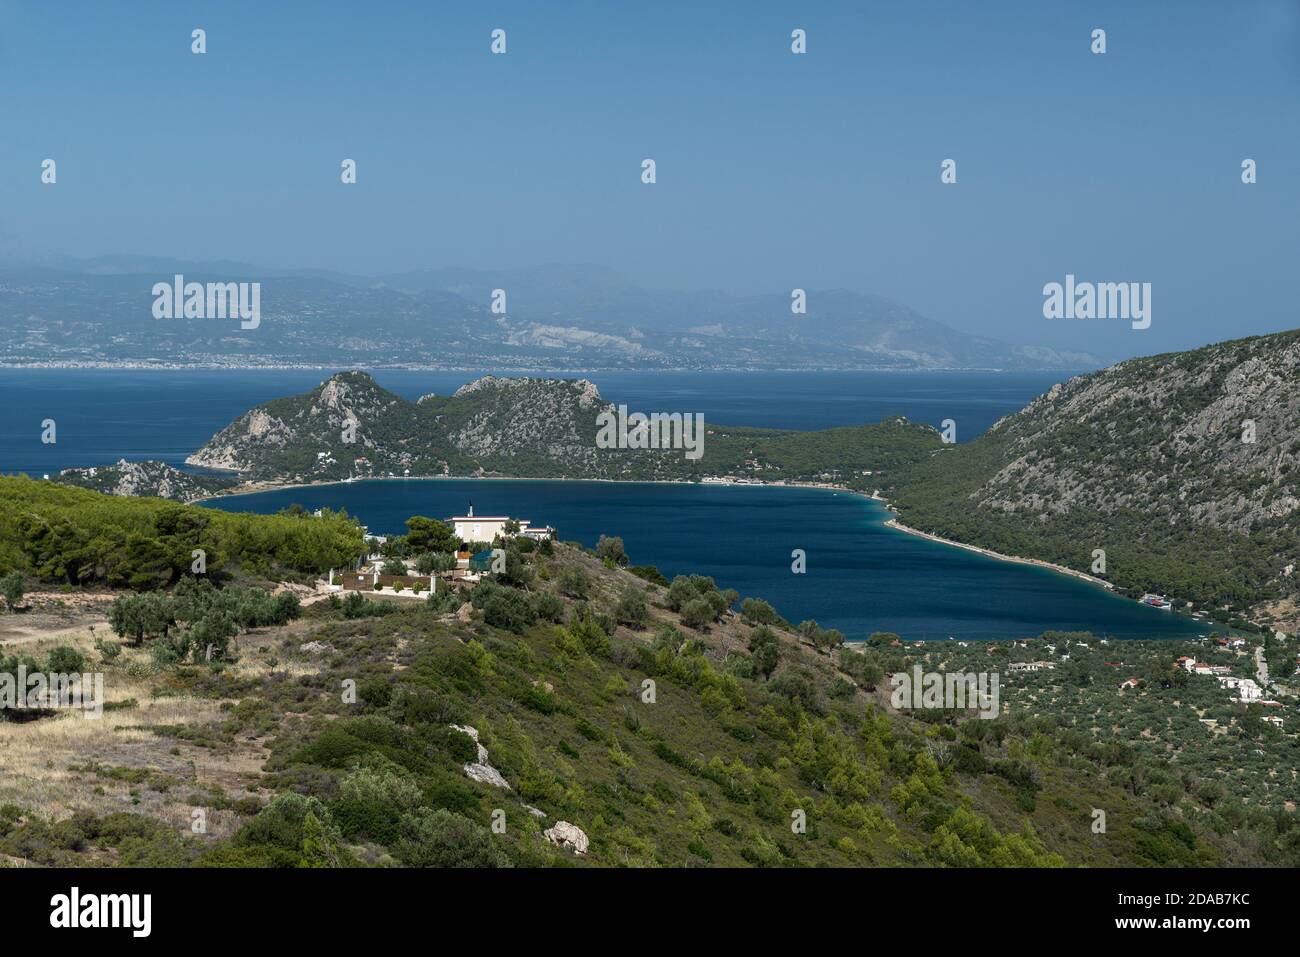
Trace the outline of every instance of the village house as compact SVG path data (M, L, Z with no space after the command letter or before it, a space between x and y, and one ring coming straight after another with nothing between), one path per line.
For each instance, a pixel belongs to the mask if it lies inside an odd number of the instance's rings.
M1274 715L1267 715L1262 717L1262 721L1271 724L1281 730L1284 726L1284 720L1282 717Z
M475 516L472 502L465 516L453 516L447 520L452 526L456 536L466 542L491 542L497 539L512 537L505 531L508 523L518 524L519 530L515 534L538 541L551 538L555 530L549 527L533 527L528 519L513 519L508 516Z
M1262 691L1252 678L1241 678L1233 676L1221 676L1217 679L1222 687L1232 690L1238 690L1238 700L1245 702L1254 702L1262 699Z
M1188 656L1179 657L1176 663L1186 671L1201 675L1225 675L1231 673L1231 668L1226 665L1214 665L1204 662L1199 662Z
M1032 662L1014 662L1008 665L1008 670L1014 672L1037 672L1041 670L1053 670L1055 667L1055 663L1050 661L1034 661Z
M436 577L432 575L385 575L373 567L362 571L337 572L333 569L330 570L327 586L329 590L337 592L367 592L404 597L423 597L436 591Z
M1138 687L1139 679L1135 677L1131 677L1119 685L1119 689L1122 691L1129 688L1134 688Z

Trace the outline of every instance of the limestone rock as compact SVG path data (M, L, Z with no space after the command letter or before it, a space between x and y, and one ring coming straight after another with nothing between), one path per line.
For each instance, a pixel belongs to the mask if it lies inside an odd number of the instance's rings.
M477 729L471 726L461 726L453 724L449 726L467 735L475 742L477 749L476 762L463 765L463 771L470 779L504 789L511 790L510 786L498 770L489 764L489 754L486 748L480 743Z
M544 836L559 847L573 851L576 855L584 855L587 851L589 842L586 834L577 826L565 821L560 821L554 826L544 831Z

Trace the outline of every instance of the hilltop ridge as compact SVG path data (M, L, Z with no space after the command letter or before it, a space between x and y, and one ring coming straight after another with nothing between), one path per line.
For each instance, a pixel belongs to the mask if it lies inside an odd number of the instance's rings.
M918 529L1009 554L1038 558L1089 573L1104 551L1105 576L1128 594L1158 591L1242 625L1247 618L1290 630L1300 629L1300 576L1294 573L1300 546L1300 439L1294 426L1300 416L1300 330L1219 343L1194 350L1130 360L1059 384L967 445L949 447L890 476L888 492L904 523Z
M192 465L236 471L258 480L309 481L392 475L504 476L644 480L697 480L710 475L740 475L770 481L802 481L832 475L840 481L915 460L940 444L935 430L896 417L875 425L806 432L707 425L702 458L690 460L681 449L600 448L598 415L616 410L589 380L485 376L465 385L450 396L425 395L414 403L382 388L369 374L356 371L336 374L307 394L275 400L249 410L209 440L187 460Z

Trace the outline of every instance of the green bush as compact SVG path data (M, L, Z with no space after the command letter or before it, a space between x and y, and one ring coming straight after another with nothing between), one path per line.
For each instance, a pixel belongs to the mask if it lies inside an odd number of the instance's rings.
M80 673L84 667L85 663L84 656L74 648L67 646L58 646L50 651L47 661L47 671L54 674L65 674Z
M393 847L395 855L405 866L427 868L502 868L512 866L509 856L495 841L490 831L459 814L442 809L422 808L403 817L400 830L401 835Z
M504 588L487 581L480 583L473 591L471 599L474 606L483 612L485 622L495 627L514 632L520 633L537 621L537 614L533 605L525 594L513 589Z
M644 591L636 586L629 583L623 589L614 610L614 618L620 623L636 628L643 627L648 620L649 614Z
M532 600L535 613L538 619L558 623L563 620L565 607L562 599L550 592L543 591L534 595Z
M566 567L560 573L557 579L557 586L562 593L573 598L583 599L589 595L591 584L590 576L583 569L576 567Z

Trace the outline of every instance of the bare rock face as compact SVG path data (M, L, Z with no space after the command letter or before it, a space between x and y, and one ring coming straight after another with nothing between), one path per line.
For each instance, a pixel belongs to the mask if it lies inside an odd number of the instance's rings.
M498 770L491 766L487 749L480 743L477 729L471 726L459 726L454 724L449 726L467 735L477 744L477 758L475 762L464 764L463 771L470 779L504 789L511 790L510 786Z
M580 856L586 854L589 844L588 836L577 826L565 821L559 821L557 824L543 832L547 839L561 848L569 850Z
M114 495L125 496L153 496L187 503L210 495L232 484L233 480L185 473L162 462L152 460L133 462L123 459L112 465L84 468L68 468L59 473L58 481Z
M1300 509L1300 448L1292 425L1300 411L1300 337L1286 333L1219 344L1191 352L1131 360L1053 387L1018 414L1004 418L988 430L989 441L1003 444L1006 464L971 496L978 506L1009 512L1062 514L1084 506L1104 514L1122 510L1142 510L1155 521L1191 521L1239 533L1249 533L1258 522L1288 517ZM1241 484L1249 482L1250 494L1241 494Z
M477 763L473 764L466 764L463 769L467 777L473 780L507 790L511 790L510 786L498 770L486 763Z

